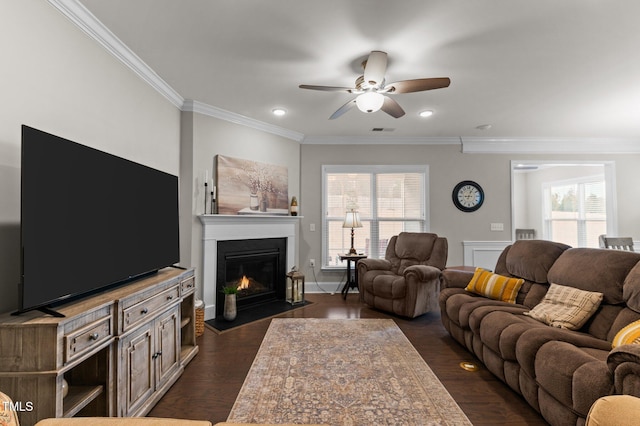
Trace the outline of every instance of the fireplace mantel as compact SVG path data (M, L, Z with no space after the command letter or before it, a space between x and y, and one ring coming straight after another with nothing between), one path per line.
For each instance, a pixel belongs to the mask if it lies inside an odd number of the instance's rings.
M203 246L203 265L202 269L203 299L205 303L205 320L215 318L217 259L217 242L227 240L239 240L269 238L287 238L287 271L296 265L298 233L301 216L255 215L219 215L200 215L199 218L202 224Z

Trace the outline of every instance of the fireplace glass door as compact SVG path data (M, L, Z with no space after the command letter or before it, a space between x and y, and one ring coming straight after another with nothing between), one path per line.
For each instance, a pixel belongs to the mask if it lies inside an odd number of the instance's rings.
M284 300L286 281L286 238L277 238L273 239L242 240L234 241L222 241L218 243L217 293L219 302L223 298L222 287L234 287L238 288L237 297L237 306L239 310L272 300ZM222 303L217 303L217 312L222 308Z

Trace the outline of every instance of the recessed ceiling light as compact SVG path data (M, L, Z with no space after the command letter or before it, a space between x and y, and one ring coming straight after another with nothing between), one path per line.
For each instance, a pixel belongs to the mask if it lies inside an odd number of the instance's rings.
M286 114L287 112L285 109L281 108L274 108L272 111L273 114L277 116L282 116Z
M484 125L480 125L476 126L476 129L481 130L488 130L492 128L492 125L490 124L482 124Z
M429 117L433 115L433 111L431 110L424 110L426 111L421 111L419 114L419 116L424 118Z

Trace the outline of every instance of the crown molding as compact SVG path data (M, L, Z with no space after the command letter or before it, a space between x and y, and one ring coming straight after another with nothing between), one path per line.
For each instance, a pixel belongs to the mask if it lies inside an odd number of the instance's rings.
M301 144L318 145L331 145L335 144L346 145L460 145L461 141L459 137L405 137L383 136L306 136Z
M610 154L640 154L640 139L574 138L496 138L474 137L461 137L462 153L511 154Z
M191 111L196 112L288 138L300 142L305 136L301 133L266 123L209 105L195 101L185 99L167 83L150 67L104 25L83 5L76 0L47 0L50 4L65 16L90 37L97 42L104 48L178 108L184 111Z
M169 85L142 60L93 15L86 7L76 0L47 0L50 4L70 20L78 27L129 68L152 87L170 101L176 107L181 108L184 102L184 98Z
M198 101L187 99L182 106L182 111L194 112L234 123L265 132L281 136L299 142L303 140L305 134L267 123L216 107Z

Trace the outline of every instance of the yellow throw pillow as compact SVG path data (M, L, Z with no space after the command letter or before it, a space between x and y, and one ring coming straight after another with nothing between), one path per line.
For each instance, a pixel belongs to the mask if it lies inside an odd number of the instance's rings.
M524 279L506 277L501 275L495 274L482 268L477 268L471 280L464 290L493 299L502 301L514 304L518 293L524 282Z
M615 348L622 345L629 344L640 344L640 319L629 324L621 329L615 336L612 343L612 347Z

